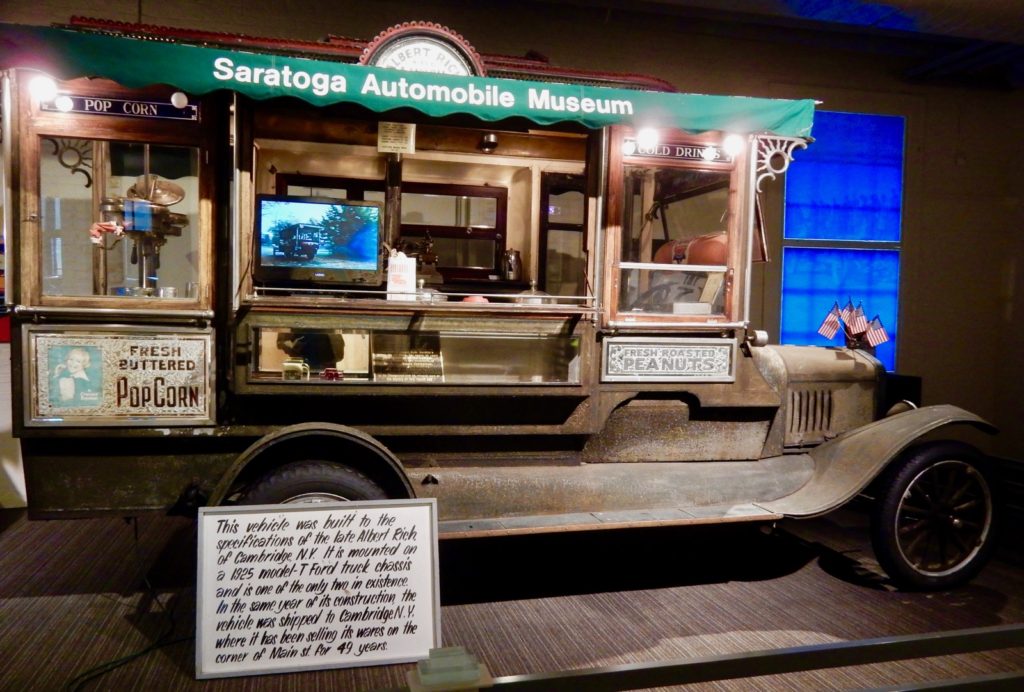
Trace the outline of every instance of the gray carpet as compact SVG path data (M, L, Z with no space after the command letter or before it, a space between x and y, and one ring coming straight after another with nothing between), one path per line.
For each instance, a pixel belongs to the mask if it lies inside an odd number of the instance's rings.
M442 542L441 548L442 628L444 645L463 645L499 676L679 659L784 647L1024 622L1024 573L1018 555L1005 552L969 586L949 593L921 594L896 592L878 571L864 542L863 516L846 511L820 520L785 525L783 531L771 536L744 527L721 530L667 529ZM2 510L0 520L0 690L61 690L76 682L76 676L159 643L164 645L83 684L85 690L360 690L400 687L410 666L374 667L202 681L194 680L195 543L193 523L185 519L145 516L135 525L116 518L41 522L26 520L22 511ZM977 676L1024 669L1024 649L1008 650L706 684L692 689L751 690L854 689Z

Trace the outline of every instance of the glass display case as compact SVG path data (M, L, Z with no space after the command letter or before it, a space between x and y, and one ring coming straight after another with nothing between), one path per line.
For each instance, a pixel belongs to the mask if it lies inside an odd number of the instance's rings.
M488 329L487 320L467 320L461 317L402 318L365 316L359 320L333 317L330 327L261 324L257 317L250 328L253 355L247 377L248 384L316 384L335 385L408 383L413 384L517 384L574 385L580 383L580 337L574 334L570 324L564 320L516 319L511 326L505 319L501 329ZM334 327L340 321L354 326Z

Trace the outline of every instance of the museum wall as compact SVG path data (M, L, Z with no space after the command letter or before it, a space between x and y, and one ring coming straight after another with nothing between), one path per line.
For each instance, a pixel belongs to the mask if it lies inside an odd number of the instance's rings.
M917 63L914 58L872 49L872 40L852 34L826 41L822 33L792 30L782 33L698 20L574 6L570 3L386 1L368 3L226 0L216 3L141 0L108 0L100 9L92 2L66 0L6 0L0 10L1 21L37 24L64 22L75 15L266 36L319 39L329 33L367 39L395 23L410 20L433 20L460 33L481 52L521 55L532 48L560 66L646 74L666 79L683 91L780 97L809 97L821 100L825 109L897 114L907 117L907 135L898 370L924 377L925 403L954 403L988 418L1003 430L990 449L997 454L1024 459L1024 405L1016 389L1024 382L1022 308L1024 293L1024 215L1017 169L1024 156L1024 92L914 84L899 77ZM778 338L778 263L755 272L754 322ZM769 209L777 255L781 186L775 184Z

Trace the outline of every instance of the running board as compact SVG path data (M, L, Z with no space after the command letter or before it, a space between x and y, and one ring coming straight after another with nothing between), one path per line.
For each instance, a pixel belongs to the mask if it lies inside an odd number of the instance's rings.
M767 511L753 504L743 504L656 510L638 510L522 516L491 519L442 521L438 523L439 537L448 539L491 536L637 528L642 527L712 524L747 522L768 522L782 519L783 515Z

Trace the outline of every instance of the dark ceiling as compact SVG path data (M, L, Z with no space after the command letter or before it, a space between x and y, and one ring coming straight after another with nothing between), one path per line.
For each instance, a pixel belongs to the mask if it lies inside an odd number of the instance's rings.
M889 0L881 3L862 0L548 0L554 2L605 8L609 12L645 12L686 18L706 26L739 34L757 32L758 37L818 44L863 51L896 54L906 57L903 78L910 82L1004 89L1024 88L1024 0Z

